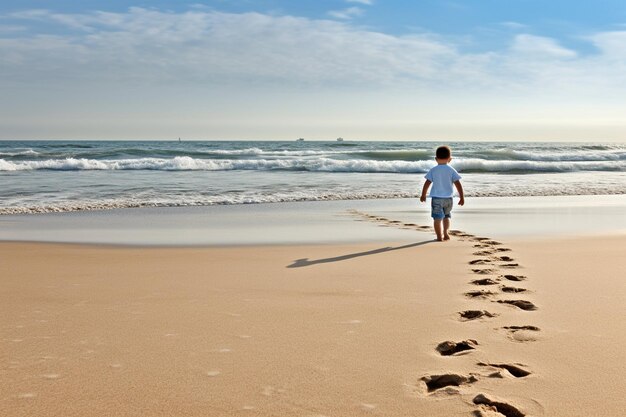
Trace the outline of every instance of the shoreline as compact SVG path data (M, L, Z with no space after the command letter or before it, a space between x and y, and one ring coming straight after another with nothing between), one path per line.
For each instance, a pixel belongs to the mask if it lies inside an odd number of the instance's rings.
M412 239L411 226L404 230L390 227L391 223L376 225L353 216L355 212L361 212L412 225L431 226L429 203L420 204L416 199L390 199L386 200L354 200L222 206L133 209L90 212L81 212L0 216L0 241L43 241L52 242L174 247L315 244L332 244L393 241L408 241ZM514 239L527 237L556 238L568 236L607 234L621 234L626 232L626 195L607 195L590 198L586 196L568 197L485 197L469 199L464 207L456 206L453 212L452 228L497 238Z

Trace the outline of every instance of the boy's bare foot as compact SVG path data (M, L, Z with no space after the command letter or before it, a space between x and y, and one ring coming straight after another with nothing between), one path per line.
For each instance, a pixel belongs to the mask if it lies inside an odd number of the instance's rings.
M443 241L443 238L438 236L436 237L436 241L440 241L439 242Z
M450 240L450 236L446 234L445 236L444 234L443 240Z

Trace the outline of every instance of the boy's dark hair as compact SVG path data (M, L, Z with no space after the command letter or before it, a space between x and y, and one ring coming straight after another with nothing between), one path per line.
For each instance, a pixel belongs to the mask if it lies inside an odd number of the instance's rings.
M451 154L451 149L447 146L441 146L436 149L436 158L439 159L446 159L450 158Z

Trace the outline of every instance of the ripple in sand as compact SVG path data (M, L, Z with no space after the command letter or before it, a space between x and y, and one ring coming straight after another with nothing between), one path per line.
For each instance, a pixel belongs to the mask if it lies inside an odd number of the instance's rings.
M31 399L36 397L36 394L34 393L22 393L18 395L18 398L23 399Z
M215 370L213 371L207 371L206 374L208 377L215 377L219 375L220 375L220 371L215 371Z
M49 374L43 374L42 376L44 379L53 380L60 378L60 376L59 374L51 373Z
M347 324L351 325L364 323L360 320L349 320L347 321L340 322L340 324Z

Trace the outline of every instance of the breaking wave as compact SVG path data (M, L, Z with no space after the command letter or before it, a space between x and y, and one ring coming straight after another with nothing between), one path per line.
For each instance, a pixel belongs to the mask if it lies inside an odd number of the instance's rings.
M270 170L325 172L390 173L418 173L427 172L433 165L433 161L409 161L395 160L387 161L360 159L306 158L272 159L201 159L181 156L172 158L137 158L113 160L103 160L80 158L51 159L40 161L33 160L11 161L0 159L0 171L58 170L63 171L98 170L146 170L169 171L191 171ZM608 161L536 161L468 159L456 159L452 165L460 172L483 173L532 173L594 171L626 171L626 160Z

